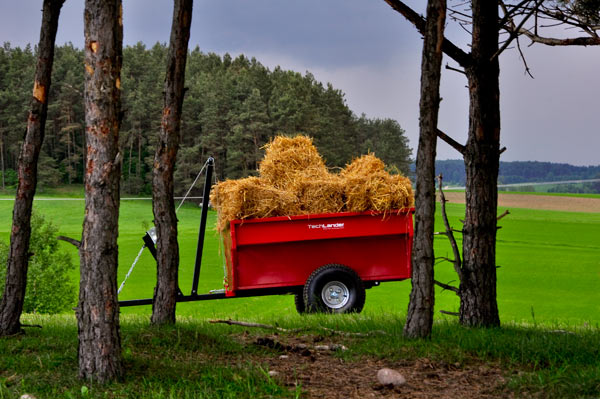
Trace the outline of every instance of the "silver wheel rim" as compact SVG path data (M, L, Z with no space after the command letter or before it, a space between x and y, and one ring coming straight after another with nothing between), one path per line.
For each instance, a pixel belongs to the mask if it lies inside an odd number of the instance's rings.
M339 309L343 307L348 303L350 296L349 290L347 286L343 283L338 281L331 281L326 284L323 288L321 293L321 297L323 301L326 306L332 309Z

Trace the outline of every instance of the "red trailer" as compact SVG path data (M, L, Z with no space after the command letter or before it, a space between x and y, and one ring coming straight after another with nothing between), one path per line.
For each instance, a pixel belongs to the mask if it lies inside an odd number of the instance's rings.
M410 264L413 232L412 210L406 210L382 213L373 212L308 215L232 221L229 236L225 246L227 255L226 297L237 296L257 290L275 290L294 293L296 297L296 305L299 312L307 310L342 312L362 310L365 299L365 288L373 287L384 281L395 281L410 278L411 274Z
M301 313L315 311L342 313L347 312L361 312L365 301L365 289L378 285L382 282L403 280L411 277L411 252L413 236L413 209L382 212L343 213L302 215L231 221L229 230L223 234L226 262L225 289L220 292L205 294L197 293L208 207L203 207L200 225L196 260L191 293L188 297L179 292L177 302L282 294L295 294L296 309ZM152 299L119 301L121 306L130 306L152 304ZM206 182L203 198L209 198L212 164L209 159ZM155 257L155 239L149 231L143 239Z

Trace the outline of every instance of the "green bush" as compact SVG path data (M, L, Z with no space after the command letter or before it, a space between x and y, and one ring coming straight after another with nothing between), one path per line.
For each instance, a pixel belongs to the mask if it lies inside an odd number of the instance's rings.
M57 229L50 221L46 221L44 217L34 212L31 221L32 230L29 251L34 254L30 257L29 264L27 286L24 307L23 311L27 313L46 313L50 314L59 313L69 309L75 305L77 296L76 288L69 278L69 272L74 269L74 265L68 253L59 250L59 246L56 237ZM0 240L0 294L4 291L8 253L8 245Z

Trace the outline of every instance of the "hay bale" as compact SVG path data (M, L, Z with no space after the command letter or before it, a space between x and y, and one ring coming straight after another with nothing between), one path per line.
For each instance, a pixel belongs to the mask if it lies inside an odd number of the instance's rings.
M265 155L259 166L259 175L274 187L284 189L290 186L291 183L297 179L297 175L301 173L306 177L317 178L324 177L329 174L324 162L313 143L311 138L303 135L298 135L294 137L277 136L275 139L265 146Z
M340 174L345 184L346 210L352 212L361 212L369 210L384 211L409 207L414 204L414 197L409 179L400 175L391 175L385 169L385 164L373 154L369 154L356 159L342 170Z
M344 182L338 175L330 174L316 178L311 176L310 172L303 174L298 174L291 184L290 189L298 199L298 203L301 214L332 213L341 212L345 209L344 186Z
M411 182L409 178L398 174L399 175L391 175L391 181L393 190L392 193L392 201L390 209L400 209L414 207L415 200Z
M390 175L385 169L384 163L372 153L355 159L338 174L330 174L313 144L311 139L305 136L297 136L293 138L279 136L267 145L265 157L259 168L260 176L222 182L213 187L210 201L218 211L217 230L223 232L228 228L231 220L307 214L345 212L360 212L371 210L384 212L414 206L414 197L409 179L400 175Z
M244 179L234 180L227 180L218 184L213 187L210 199L212 204L218 210L217 231L223 231L228 228L231 220L298 214L299 210L296 196L291 192L274 188L259 177L249 177Z
M369 153L358 158L356 158L341 171L340 175L344 177L351 176L368 176L372 174L381 172L385 171L385 165L383 161L375 156L373 153Z

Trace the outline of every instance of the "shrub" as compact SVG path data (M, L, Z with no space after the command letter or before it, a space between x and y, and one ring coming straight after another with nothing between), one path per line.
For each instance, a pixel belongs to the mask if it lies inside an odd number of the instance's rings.
M68 253L59 250L59 246L56 237L57 229L50 221L46 221L43 216L34 212L32 216L31 224L32 228L29 250L33 254L29 260L27 287L23 311L27 313L59 313L69 309L75 305L77 293L75 285L71 280L69 274L75 267ZM8 253L8 245L0 240L0 294L4 291Z

